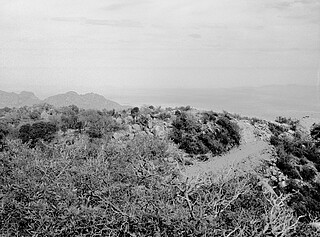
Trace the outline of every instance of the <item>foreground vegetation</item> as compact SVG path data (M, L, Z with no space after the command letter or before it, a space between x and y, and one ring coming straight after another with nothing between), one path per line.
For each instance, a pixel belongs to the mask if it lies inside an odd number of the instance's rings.
M304 135L300 132L296 130L296 122L289 121L284 123L288 126L282 126L270 125L274 135L270 139L271 144L275 146L278 157L277 162L277 167L286 175L287 179L285 183L282 187L278 187L278 192L290 194L290 197L288 203L295 211L297 215L303 215L303 221L309 221L320 218L320 178L319 174L320 170L320 152L319 133L318 133L320 126L316 124L311 130L309 136ZM289 129L296 131L291 136L283 134Z
M24 236L91 236L96 235L123 236L260 236L271 234L276 236L293 234L297 223L292 211L286 207L284 196L275 196L264 192L257 179L253 176L238 177L229 175L211 176L195 183L182 180L177 165L169 164L165 159L173 155L167 151L168 142L150 137L140 137L120 144L110 143L103 148L87 148L88 141L81 138L71 147L47 146L31 149L17 141L8 144L8 149L0 155L2 206L0 215L1 225L1 234Z
M314 231L302 221L302 215L292 203L292 193L281 190L276 194L267 190L256 174L237 175L230 169L214 175L209 175L197 180L189 180L182 177L183 161L179 148L193 155L210 152L214 155L222 153L239 144L240 140L239 129L232 119L225 114L207 113L191 113L188 107L175 110L150 107L119 112L107 111L80 110L73 106L57 109L46 105L38 107L1 110L2 115L0 130L0 235L7 236L313 236ZM172 124L172 129L167 132L167 136L159 136L159 125L154 126L155 132L150 134L150 120L158 124ZM129 130L133 128L141 129L132 137L113 138L116 132Z

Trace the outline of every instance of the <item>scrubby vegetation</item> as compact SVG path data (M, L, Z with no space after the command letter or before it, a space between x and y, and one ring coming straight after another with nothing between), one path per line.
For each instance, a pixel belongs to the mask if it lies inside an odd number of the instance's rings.
M289 126L290 126L291 129L295 131L296 130L296 126L299 124L299 120L294 119L290 118L282 117L284 116L280 116L278 117L277 117L275 121L281 124L285 124Z
M274 126L272 130L274 134L271 138L271 144L275 146L278 157L277 162L277 166L288 178L285 186L278 189L279 192L290 194L290 198L288 201L289 205L294 209L297 215L304 215L303 220L308 221L312 219L320 219L320 181L319 177L320 165L320 144L316 139L315 132L311 131L313 138L309 137L303 137L297 132L291 136L286 136L282 133L286 130L279 126Z
M227 151L233 147L240 144L240 140L239 127L233 122L225 116L219 115L215 113L203 113L200 118L188 113L183 112L178 114L175 121L172 122L173 129L170 137L175 143L179 144L179 148L180 148L191 154L204 154L210 151L214 155L219 155Z
M1 168L1 179L2 207L0 215L2 235L37 236L91 236L95 235L110 236L249 236L265 234L293 234L297 220L285 205L284 198L264 193L255 176L238 177L234 176L209 177L197 183L180 180L178 166L168 164L165 159L173 154L167 153L167 142L153 137L142 137L120 144L112 142L90 154L87 153L87 141L80 137L74 145L67 147L54 146L31 149L18 141L10 142L6 151L0 154Z
M180 151L172 142L176 142L180 148L191 154L202 154L207 151L215 155L220 154L239 144L240 140L239 128L229 115L211 112L201 113L193 113L190 107L179 109L164 109L151 106L124 111L111 111L81 110L74 106L55 108L49 105L1 110L0 137L0 236L7 236L302 236L312 232L308 226L299 223L299 209L291 203L296 200L284 194L277 195L266 190L258 176L251 174L236 174L232 170L194 180L185 179L180 171L184 169ZM317 164L315 157L297 147L292 154L301 152L306 159L297 175L305 182L310 182L316 191L313 164ZM286 147L284 141L274 137L274 145ZM305 192L316 193L305 188ZM293 208L287 207L287 200Z
M320 124L314 124L311 129L310 134L312 138L318 141L320 141Z

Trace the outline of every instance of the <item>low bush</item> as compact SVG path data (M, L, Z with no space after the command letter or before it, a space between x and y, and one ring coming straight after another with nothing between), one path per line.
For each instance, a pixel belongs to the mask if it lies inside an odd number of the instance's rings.
M316 140L320 140L320 124L314 124L311 129L310 132L311 137Z

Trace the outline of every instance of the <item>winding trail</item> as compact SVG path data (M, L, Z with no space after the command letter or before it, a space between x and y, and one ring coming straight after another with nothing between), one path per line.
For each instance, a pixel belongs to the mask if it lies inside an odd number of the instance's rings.
M212 157L206 162L194 162L194 164L185 168L184 175L189 178L194 178L199 177L205 174L214 173L218 173L224 170L232 168L237 171L242 172L250 172L254 171L257 167L261 165L264 160L268 160L272 157L273 151L271 145L266 141L260 138L255 135L255 127L249 123L244 121L239 121L238 124L241 130L241 134L242 140L240 146L231 150L227 153L220 156Z

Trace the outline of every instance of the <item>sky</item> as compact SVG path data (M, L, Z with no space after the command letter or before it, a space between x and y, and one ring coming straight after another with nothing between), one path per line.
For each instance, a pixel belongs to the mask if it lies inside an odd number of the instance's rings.
M320 63L320 0L151 0L0 0L0 90L11 91L27 90L36 92L39 96L72 90L80 92L94 92L106 94L111 91L119 93L137 89L186 88L223 88L243 86L259 86L273 84L294 84L317 85Z

